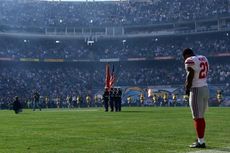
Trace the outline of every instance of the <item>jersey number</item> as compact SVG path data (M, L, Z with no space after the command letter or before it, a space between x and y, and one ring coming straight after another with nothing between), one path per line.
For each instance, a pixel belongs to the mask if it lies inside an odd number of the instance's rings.
M199 75L199 79L202 79L207 77L208 69L208 63L206 62L202 62L201 64L200 62L200 67L201 69Z

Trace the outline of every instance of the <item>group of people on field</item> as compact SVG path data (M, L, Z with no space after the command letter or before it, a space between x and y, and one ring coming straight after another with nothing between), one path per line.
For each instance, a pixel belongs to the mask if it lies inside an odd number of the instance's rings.
M104 91L103 96L103 100L105 111L106 112L108 112L109 111L109 107L110 107L110 111L113 112L114 111L119 112L121 111L122 95L122 90L119 88L111 88L110 91L107 87Z

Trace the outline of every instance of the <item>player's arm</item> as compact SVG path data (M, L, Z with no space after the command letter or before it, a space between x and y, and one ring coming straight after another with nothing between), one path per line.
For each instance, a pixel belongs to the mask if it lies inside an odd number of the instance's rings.
M194 77L194 73L195 73L193 69L191 67L187 67L188 74L187 74L185 87L186 89L186 95L189 95L190 90L192 86L192 82Z

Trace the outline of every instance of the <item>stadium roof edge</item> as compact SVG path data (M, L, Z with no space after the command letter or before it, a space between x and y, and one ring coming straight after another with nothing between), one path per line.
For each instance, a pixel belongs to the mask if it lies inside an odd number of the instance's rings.
M40 2L38 1L42 2L40 1L55 2L156 2L160 0L2 0L5 1L14 2L12 1L16 2L20 2L24 3L29 2Z
M39 0L42 1L51 1L66 2L104 2L106 1L109 2L107 1L112 2L121 2L125 1L132 2L151 2L155 0ZM154 1L158 1L160 0L156 0Z

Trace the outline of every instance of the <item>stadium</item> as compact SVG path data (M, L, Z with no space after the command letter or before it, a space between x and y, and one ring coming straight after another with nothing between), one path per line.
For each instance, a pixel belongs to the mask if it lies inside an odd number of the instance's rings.
M178 0L58 0L0 0L0 117L2 121L0 128L0 152L7 153L39 152L44 153L97 152L113 153L117 152L158 153L172 152L176 153L189 152L200 152L223 153L230 152L229 114L230 96L230 0L196 0L190 1ZM185 48L190 48L198 55L206 56L210 64L207 81L210 94L208 102L210 107L207 113L207 150L194 150L187 147L195 138L190 110L185 90L186 71L182 54ZM122 91L121 100L122 112L104 112L105 103L103 96L107 82L112 88ZM13 113L15 96L19 98L22 110L18 115ZM38 93L39 111L35 109L34 100ZM108 81L108 76L113 79Z

